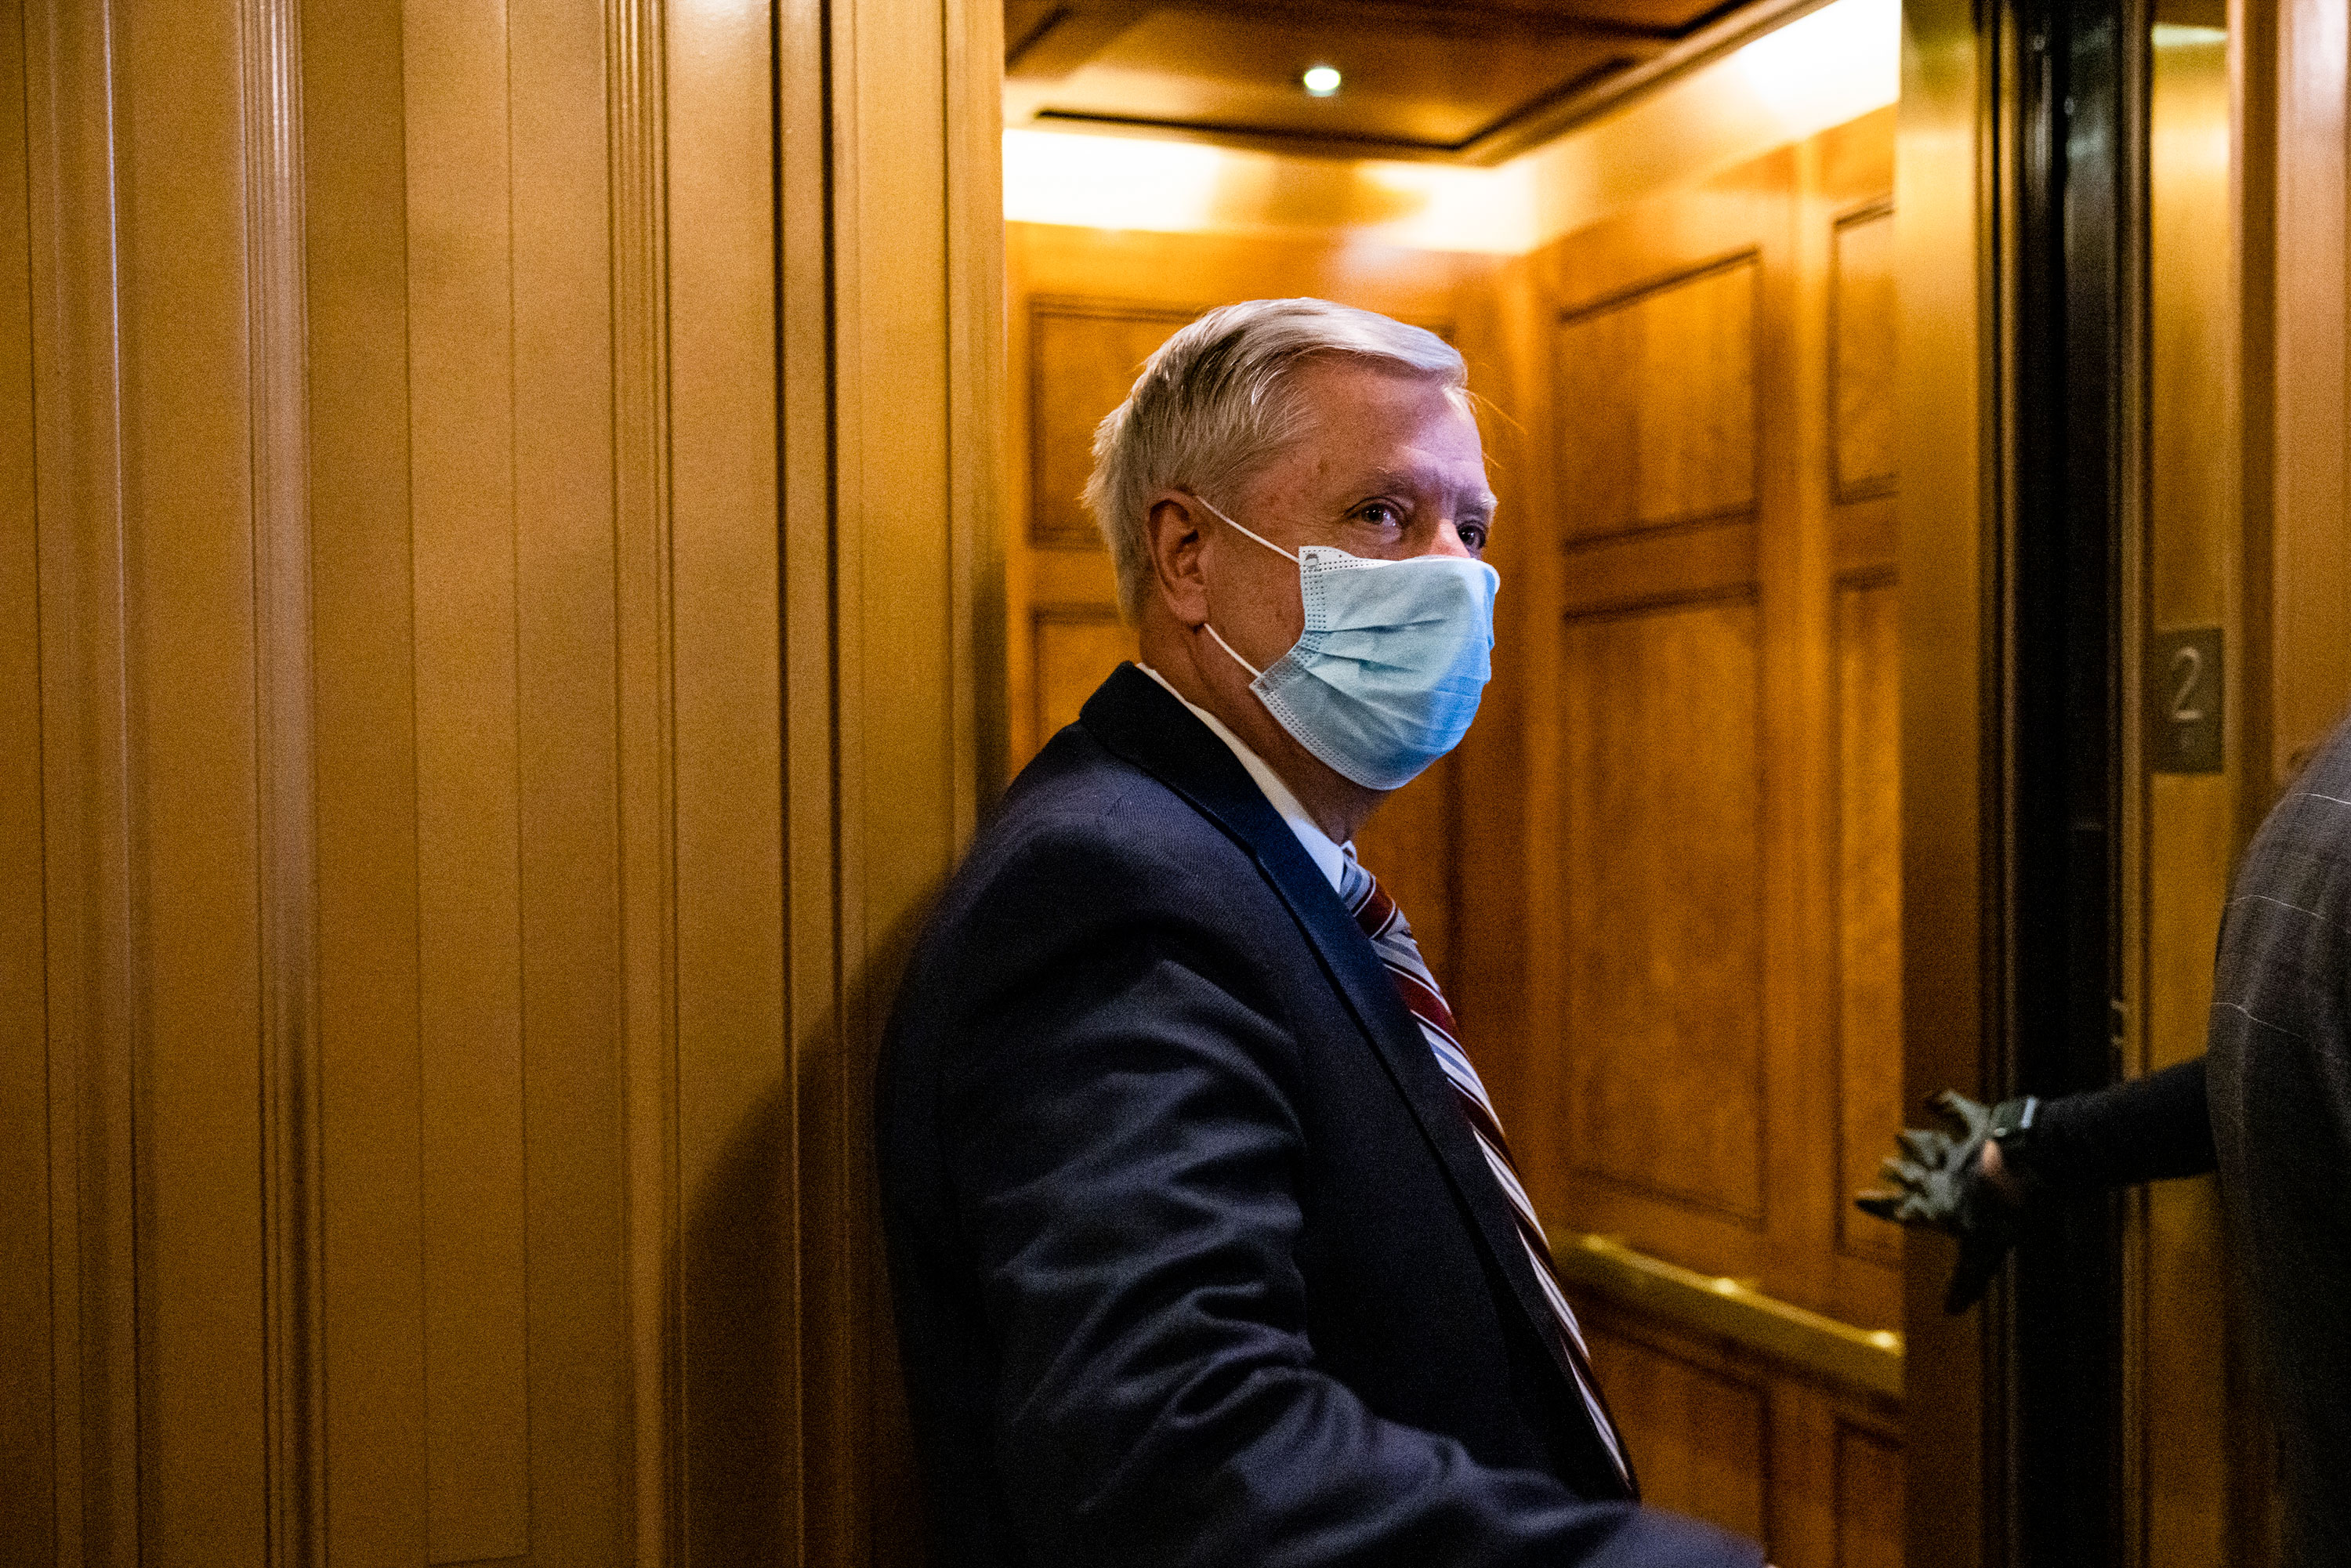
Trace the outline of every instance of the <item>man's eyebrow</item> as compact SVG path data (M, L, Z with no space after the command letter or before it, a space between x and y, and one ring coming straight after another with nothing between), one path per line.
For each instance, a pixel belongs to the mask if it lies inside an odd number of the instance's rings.
M1367 476L1364 488L1373 491L1416 492L1428 486L1433 477L1425 472L1401 468L1376 470ZM1499 505L1498 498L1490 490L1481 489L1464 495L1463 500L1489 512ZM1444 487L1442 479L1436 481L1438 487Z

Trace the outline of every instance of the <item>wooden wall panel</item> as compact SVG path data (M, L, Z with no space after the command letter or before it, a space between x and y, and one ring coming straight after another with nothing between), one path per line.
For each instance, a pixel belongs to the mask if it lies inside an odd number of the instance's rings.
M1834 498L1842 503L1886 493L1893 488L1896 468L1896 429L1894 396L1896 300L1892 207L1879 204L1838 219L1834 231L1831 283L1832 453Z
M1033 499L1028 538L1034 546L1059 549L1102 549L1101 534L1081 498L1092 467L1092 436L1100 419L1123 402L1145 358L1197 310L1122 307L1107 301L1040 298L1029 301L1029 398Z
M1914 1102L1943 1085L1981 1083L1991 1064L1980 983L1989 959L1981 917L1997 850L1985 835L1994 656L1982 631L1991 563L1981 553L2001 501L1991 460L2001 436L1988 423L1999 321L1990 285L1994 259L1982 244L1986 222L2001 203L1980 139L1998 46L1983 37L1977 10L1959 0L1913 0L1907 10L1896 200L1900 570L1902 573L1903 970L1906 1097ZM1984 1317L1943 1315L1934 1252L1920 1247L1907 1264L1903 1323L1907 1346L1906 1467L1923 1480L1907 1501L1907 1559L1966 1568L2007 1555L1980 1504L1993 1472L1984 1434Z
M664 55L639 58L636 68L664 71L670 106L665 162L655 145L632 150L645 180L620 232L653 221L663 191L674 230L695 237L670 249L666 316L646 311L622 338L636 385L622 413L631 448L671 463L665 487L623 473L623 540L624 798L637 803L622 839L622 867L643 891L630 894L631 1101L658 1103L679 1061L674 1153L640 1122L632 1166L632 1232L666 1239L682 1201L691 1206L674 1264L668 1242L633 1249L638 1513L671 1510L688 1559L744 1562L772 1552L796 1531L798 1358L791 1276L799 1240L778 1173L790 1166L793 1048L786 977L783 752L778 495L777 300L739 282L768 267L776 219L767 121L771 89L762 47L769 19L754 8L705 8L689 19L674 11ZM684 1497L670 1496L663 1399L677 1399ZM682 1384L664 1387L665 1329L681 1335ZM629 291L650 308L661 304L659 274L644 273ZM674 942L674 1022L664 1016L664 943ZM685 1306L674 1320L662 1312L672 1267ZM674 844L666 846L659 783L670 780ZM661 745L664 716L675 738L674 772ZM664 379L671 401L667 421L654 417Z
M1679 606L1572 623L1562 685L1569 964L1567 1021L1576 1164L1593 1174L1754 1225L1762 1219L1761 920L1758 614L1752 602Z
M653 243L625 225L627 189L613 149L631 120L663 110L655 80L629 68L628 30L652 13L643 3L608 7L517 0L507 8L513 337L513 413L518 910L521 956L526 1338L528 1348L525 1480L529 1552L539 1561L578 1561L627 1548L627 1324L620 1264L625 1251L618 907L615 556L634 520L617 507L615 467L637 456L614 419L620 324L634 306L614 252Z
M2221 769L2210 773L2147 773L2139 798L2144 988L2125 1070L2148 1071L2202 1055L2210 1025L2212 967L2230 880L2252 821L2272 797L2267 758L2261 757L2262 657L2252 645L2262 587L2245 569L2259 527L2245 515L2247 320L2238 300L2240 247L2222 241L2249 175L2237 117L2251 128L2262 110L2239 100L2241 59L2261 47L2255 23L2240 40L2217 28L2160 27L2149 68L2146 537L2140 564L2147 630L2220 627L2226 654ZM2146 1568L2271 1561L2260 1497L2275 1464L2246 1387L2242 1339L2232 1345L2227 1249L2218 1183L2210 1178L2147 1186L2126 1212L2125 1370L2137 1449L2126 1487ZM2140 739L2142 766L2162 762L2169 727L2153 723Z
M1761 1542L1770 1562L1812 1568L1889 1568L1901 1563L1905 1480L1895 1409L1884 1398L1843 1388L1724 1338L1654 1319L1625 1301L1600 1299L1586 1302L1581 1312L1596 1373L1607 1389L1648 1503L1696 1515Z
M7 1383L52 1446L9 1445L0 1557L65 1563L629 1563L907 1561L906 1477L859 1153L872 1035L907 931L977 817L984 726L977 611L1001 448L998 147L972 126L1002 57L992 9L838 4L808 12L455 0L220 0L159 9L40 3L0 16L0 440L24 449L0 494L1 1135L39 1169L20 1184L49 1333L8 1339L56 1375ZM947 193L944 207L869 197L914 186ZM779 182L778 63L794 172Z
M2351 394L2351 319L2343 279L2351 269L2351 206L2344 197L2350 162L2351 89L2332 64L2346 23L2339 0L2285 0L2273 12L2240 10L2241 26L2255 16L2275 16L2275 139L2269 170L2274 189L2249 191L2238 231L2244 239L2243 264L2261 272L2245 286L2246 318L2275 312L2262 345L2273 350L2266 362L2250 362L2247 389L2265 439L2260 471L2273 481L2266 493L2250 497L2263 523L2248 566L2260 589L2259 651L2267 679L2260 695L2266 712L2268 775L2248 808L2246 833L2341 717L2351 696L2351 436L2340 413ZM2241 46L2248 61L2266 51L2267 39L2246 38ZM2257 113L2238 121L2256 138L2264 131ZM2274 238L2262 233L2273 213Z
M427 5L410 7L403 30L407 183L412 531L413 569L420 1014L421 1294L423 1301L427 1562L517 1557L528 1549L522 935L515 420L513 216L507 17L481 8Z
M1892 1151L1895 1134L1905 1124L1901 1071L1899 852L1899 591L1880 577L1839 586L1836 598L1838 860L1837 1170L1843 1190L1855 1193L1876 1183L1879 1163ZM1898 1267L1901 1254L1899 1231L1844 1204L1837 1207L1838 1246L1858 1258Z
M1595 1328L1589 1337L1593 1370L1607 1393L1641 1479L1644 1502L1697 1517L1754 1541L1767 1536L1766 1487L1769 1471L1769 1404L1760 1385L1639 1338Z
M1036 734L1044 740L1072 721L1108 672L1123 660L1136 657L1135 634L1124 625L1114 607L1084 604L1073 606L1039 605L1031 612L1031 642L1036 672Z
M1631 297L1568 316L1561 325L1556 353L1562 403L1575 409L1585 437L1571 444L1564 465L1567 532L1571 538L1593 538L1633 528L1663 527L1744 512L1756 497L1756 314L1759 268L1752 256L1735 256L1688 276L1651 284Z
M1404 913L1416 943L1442 988L1451 987L1461 957L1455 940L1457 907L1461 894L1460 868L1463 815L1458 790L1462 774L1458 757L1448 757L1388 798L1356 837L1360 862L1374 873Z
M1836 1568L1902 1568L1905 1479L1899 1446L1876 1432L1844 1420L1835 1426Z
M401 0L379 0L304 37L306 147L310 162L308 303L312 329L311 468L320 964L319 1134L329 1178L321 1192L323 1433L329 1551L359 1562L412 1564L427 1561L426 1311L418 1271L424 1247L418 771L410 393L405 141L402 75L380 68L402 46Z
M1505 448L1504 498L1532 497L1534 549L1513 559L1496 685L1518 718L1510 744L1472 734L1463 798L1523 802L1507 835L1523 860L1461 881L1460 950L1522 952L1509 967L1468 964L1464 1019L1499 1020L1479 1047L1539 1206L1558 1231L1623 1239L1586 1249L1598 1326L1751 1390L1763 1436L1737 1421L1667 1423L1635 1440L1646 1477L1706 1464L1738 1471L1773 1563L1810 1568L1884 1552L1904 1506L1880 1465L1868 1503L1839 1497L1839 1422L1876 1440L1899 1478L1898 1415L1872 1384L1834 1382L1834 1354L1803 1362L1769 1332L1699 1335L1668 1309L1649 1255L1806 1309L1823 1340L1879 1354L1901 1312L1900 1242L1849 1213L1854 1171L1873 1169L1900 1108L1898 785L1892 749L1900 667L1886 287L1893 116L1879 113L1625 212L1507 268L1498 289L1511 338L1509 412L1534 438ZM1683 330L1649 332L1642 311L1680 309Z
M131 668L122 434L122 318L117 298L121 238L115 197L117 153L108 19L99 8L29 5L25 8L34 319L32 335L42 675L43 860L41 890L47 932L47 1186L56 1550L61 1561L135 1564L141 1549L142 1500L139 1491L141 1381L134 1103L143 950L133 915L138 895L131 721L137 688Z
M130 544L128 673L140 697L130 725L143 984L137 1040L141 1542L145 1552L185 1550L199 1541L224 1557L258 1558L268 1538L268 1377L260 1337L266 1288L253 1262L264 1255L259 816L252 389L250 385L238 19L223 6L147 9L117 17L118 167L128 192L120 281L123 497L141 525Z
M0 1321L12 1326L0 1339L0 1430L10 1435L0 1465L0 1561L34 1563L55 1555L56 1508L50 1284L47 1073L42 1042L47 1029L45 908L40 894L44 849L39 589L37 514L29 172L22 5L0 5Z

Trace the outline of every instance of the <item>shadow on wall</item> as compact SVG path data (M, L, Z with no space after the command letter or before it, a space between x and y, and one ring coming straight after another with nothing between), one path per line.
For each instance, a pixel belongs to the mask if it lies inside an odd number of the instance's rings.
M881 1026L921 924L913 915L899 921L847 989L846 1015L871 1022L862 1031L843 1031L836 1014L823 1016L794 1049L795 1074L769 1084L728 1137L705 1181L689 1196L681 1242L682 1554L699 1568L858 1561L881 1568L920 1568L925 1562L924 1519L890 1311L872 1162L872 1078Z

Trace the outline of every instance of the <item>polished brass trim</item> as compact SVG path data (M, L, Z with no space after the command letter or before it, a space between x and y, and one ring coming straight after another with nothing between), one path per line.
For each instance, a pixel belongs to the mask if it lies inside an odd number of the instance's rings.
M1614 1304L1687 1331L1719 1337L1834 1384L1891 1400L1901 1400L1905 1386L1904 1336L1892 1329L1865 1330L1767 1295L1747 1281L1700 1273L1634 1249L1617 1238L1554 1230L1551 1239L1559 1270L1569 1286L1585 1288Z

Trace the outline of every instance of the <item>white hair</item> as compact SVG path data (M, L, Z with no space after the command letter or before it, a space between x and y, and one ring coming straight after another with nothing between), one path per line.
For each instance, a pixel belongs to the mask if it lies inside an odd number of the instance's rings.
M1144 520L1155 496L1171 487L1198 495L1227 488L1290 444L1305 418L1289 387L1295 371L1311 358L1343 357L1381 363L1433 380L1457 394L1466 389L1466 366L1458 352L1433 333L1369 311L1313 298L1252 300L1213 309L1175 332L1145 362L1126 401L1100 422L1093 439L1094 466L1083 497L1112 554L1122 610L1130 622L1138 622L1151 574Z

